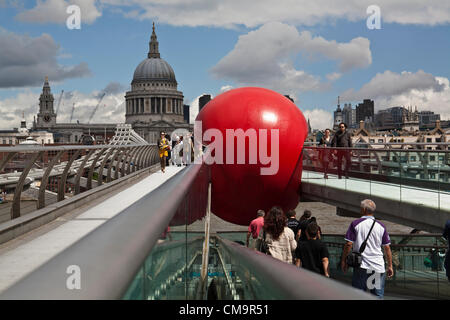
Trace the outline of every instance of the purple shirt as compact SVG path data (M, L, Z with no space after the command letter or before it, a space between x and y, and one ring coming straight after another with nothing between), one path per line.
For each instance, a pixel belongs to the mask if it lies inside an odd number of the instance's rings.
M377 220L368 239L366 247L362 255L362 259L361 268L375 271L379 273L385 273L385 265L383 257L382 246L390 244L390 239L385 226ZM374 220L374 216L364 216L359 219L353 221L350 225L345 236L345 240L353 243L353 251L358 252L362 242L366 239Z

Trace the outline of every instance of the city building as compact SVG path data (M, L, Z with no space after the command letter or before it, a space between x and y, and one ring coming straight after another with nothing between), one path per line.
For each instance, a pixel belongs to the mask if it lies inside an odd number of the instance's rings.
M294 103L295 103L293 98L290 97L290 95L283 95L290 100Z
M369 99L364 99L362 103L359 103L356 107L356 123L360 123L358 122L363 121L369 120L370 122L374 121L374 101Z
M207 94L203 95L199 98L199 113L205 105L211 100L211 95Z
M440 114L435 114L434 112L430 111L421 111L418 113L419 119L419 126L422 127L427 126L427 125L436 123L436 121L441 120Z
M182 92L177 90L178 84L173 69L161 56L159 50L159 45L155 31L155 26L153 23L153 29L149 45L149 51L146 58L139 64L135 70L131 86L131 91L126 92L126 109L125 122L132 125L134 130L150 143L156 143L161 130L170 133L176 129L186 129L192 132L192 127L185 120L183 102L184 97Z
M345 103L343 108L342 111L343 122L345 122L348 126L350 128L355 128L357 123L356 122L356 110L352 108L351 103Z
M0 145L8 145L31 144L33 140L35 143L43 145L46 144L54 144L54 138L52 133L47 131L42 130L38 131L30 131L27 127L26 122L23 115L22 117L20 128L16 128L9 130L0 130Z
M184 121L187 123L191 122L190 121L190 107L191 106L183 104L183 113Z
M414 132L419 131L419 117L417 107L416 105L415 110L414 112L411 106L407 109L407 112L403 114L402 124L401 129L404 131Z
M185 109L183 105L183 93L177 90L177 83L174 71L170 65L160 57L159 46L153 23L153 30L149 44L149 51L146 58L135 69L130 91L126 92L125 123L131 124L133 129L149 143L156 143L161 130L170 133L179 127L192 131L192 127L188 123L184 115ZM39 100L39 111L33 125L33 131L48 131L53 133L54 142L60 144L81 144L86 136L92 137L97 144L107 144L114 135L116 128L116 123L88 123L79 123L58 123L56 113L54 109L54 99L47 76Z
M54 99L48 79L46 76L42 92L39 99L39 111L33 122L33 127L31 131L31 137L37 132L45 131L52 133L52 143L63 144L78 144L83 136L89 135L93 137L97 144L106 144L112 136L114 136L116 124L100 124L78 123L57 123L57 115L54 109ZM47 138L45 143L49 143ZM36 140L40 142L41 138Z
M344 122L343 120L343 116L342 111L340 107L340 103L339 98L338 96L338 102L336 110L334 112L334 122L333 129L336 130L339 126L340 123Z

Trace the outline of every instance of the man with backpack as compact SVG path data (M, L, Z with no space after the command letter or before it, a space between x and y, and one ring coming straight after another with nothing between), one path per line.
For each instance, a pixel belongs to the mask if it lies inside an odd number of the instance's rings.
M376 205L372 200L366 199L361 202L361 213L362 217L352 222L349 227L345 237L346 243L344 247L341 262L341 268L345 273L350 265L353 269L352 286L365 291L368 289L373 294L382 299L384 295L384 289L386 274L389 278L393 276L392 254L390 248L390 239L385 226L375 219L373 215L376 209ZM382 248L384 249L387 262L387 271L384 263Z

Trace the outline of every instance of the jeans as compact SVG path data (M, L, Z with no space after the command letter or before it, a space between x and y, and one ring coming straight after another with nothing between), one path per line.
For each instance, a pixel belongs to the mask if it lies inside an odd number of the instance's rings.
M450 246L447 250L447 253L446 253L444 265L446 270L446 277L447 275L449 282L450 280Z
M361 268L353 268L352 285L354 287L366 291L368 288L368 281L370 287L373 288L368 290L380 299L383 299L384 293L386 273L384 273L375 275L375 271L371 270L371 271ZM368 278L371 277L371 279Z

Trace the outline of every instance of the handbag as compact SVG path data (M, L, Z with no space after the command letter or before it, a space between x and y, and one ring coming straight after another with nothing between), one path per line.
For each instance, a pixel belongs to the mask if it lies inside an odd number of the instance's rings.
M352 251L352 252L347 256L346 261L349 267L358 268L361 266L362 260L362 254L364 251L369 237L375 224L376 220L374 219L373 223L366 238L359 248L359 252Z
M269 247L266 241L266 234L264 230L263 231L263 237L262 239L258 239L260 240L259 242L258 251L259 251L265 254L270 254L269 251Z

